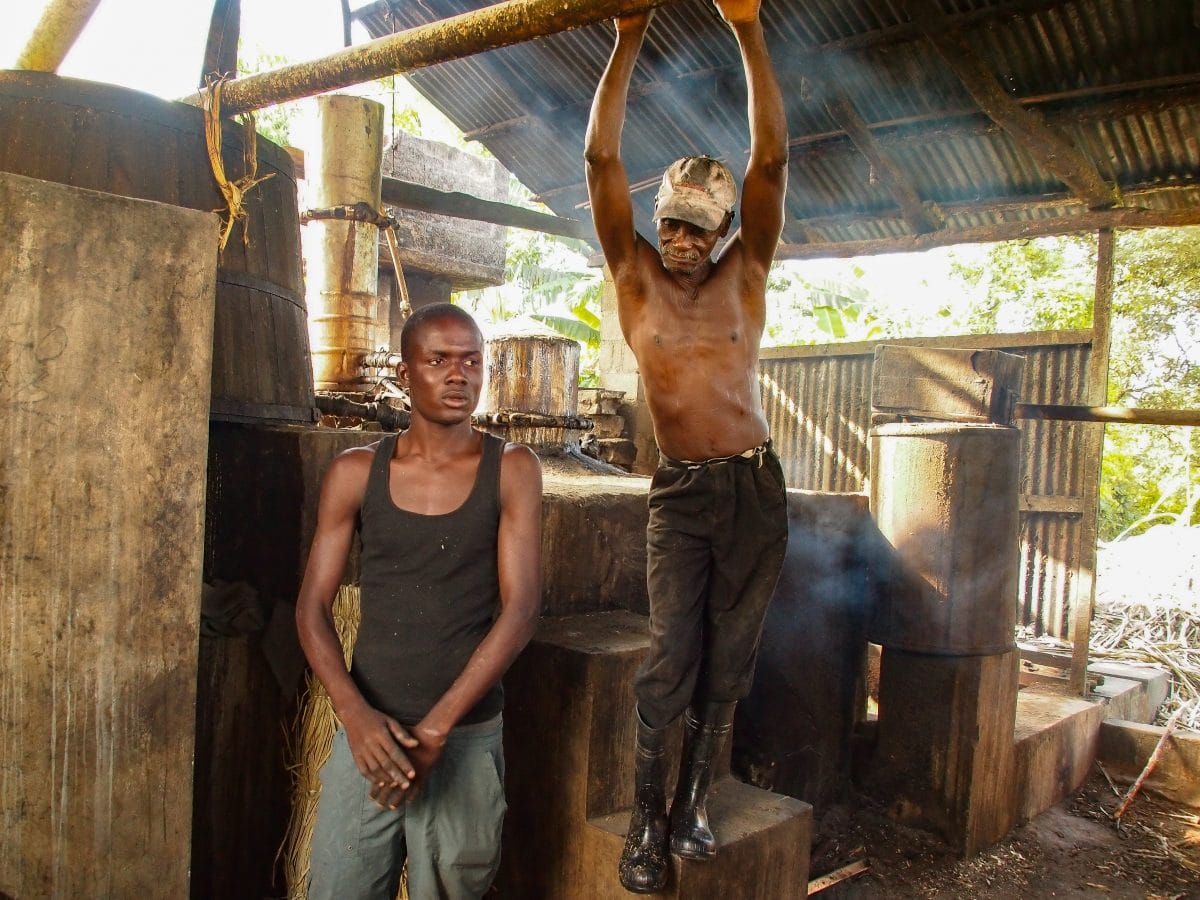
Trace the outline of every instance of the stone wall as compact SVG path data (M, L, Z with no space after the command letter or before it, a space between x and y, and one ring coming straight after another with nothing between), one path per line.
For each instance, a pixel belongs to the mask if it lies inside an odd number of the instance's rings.
M625 396L619 410L626 423L624 437L633 441L637 449L632 471L639 474L652 474L657 465L658 454L642 382L635 357L625 341L618 320L615 287L607 265L604 270L601 317L601 343L599 364L601 388L623 392Z
M505 230L503 226L429 213L388 207L399 223L397 231L401 264L407 273L416 269L424 277L435 276L455 291L501 284L504 279L505 253ZM401 132L384 151L383 175L446 191L457 191L487 200L509 202L509 174L498 161L480 158L448 145L415 137ZM386 244L381 246L381 260L389 260ZM420 304L414 296L414 306Z

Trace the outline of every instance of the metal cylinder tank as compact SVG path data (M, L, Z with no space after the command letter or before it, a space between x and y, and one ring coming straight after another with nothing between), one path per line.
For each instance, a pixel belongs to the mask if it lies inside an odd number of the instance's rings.
M488 375L483 407L490 411L514 410L551 416L575 415L577 408L580 349L578 342L534 325L497 334L488 339L485 351Z
M1020 432L1017 428L985 424L905 423L879 426L871 432L871 509L883 539L884 557L879 563L881 587L872 621L871 639L887 648L938 655L965 656L1005 653L1014 646L1019 560L1018 510Z
M121 87L30 71L0 71L0 170L73 186L208 211L225 206L208 161L202 109ZM296 185L293 162L285 151L260 136L257 141L257 176L269 176L245 194L246 219L236 227L218 261L212 365L210 416L213 420L307 422L314 420L313 388L300 256ZM226 120L222 136L222 157L229 178L244 174L242 126Z
M304 226L303 243L314 381L317 390L354 391L362 386L362 366L365 355L375 349L378 296L379 230L374 224L336 219L315 219ZM346 95L328 95L317 98L317 126L310 146L305 147L306 202L310 208L321 209L367 202L375 211L381 208L381 175L384 105L361 97Z
M578 442L578 431L564 427L567 420L575 416L578 404L580 346L575 340L562 336L533 320L522 319L511 323L488 339L485 346L486 380L481 408L485 413L524 413L565 420L558 426L509 424L503 431L508 440L526 443L537 448Z

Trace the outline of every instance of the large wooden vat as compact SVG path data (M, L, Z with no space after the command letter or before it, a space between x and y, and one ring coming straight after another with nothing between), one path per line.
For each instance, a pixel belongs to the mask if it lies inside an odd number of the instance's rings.
M207 160L202 110L124 88L36 72L0 70L0 169L34 178L211 212L224 205ZM313 421L313 388L300 253L295 176L291 158L279 147L260 137L257 142L258 176L272 175L247 195L249 246L242 241L242 225L237 226L219 261L213 348L211 418L222 420L304 422ZM223 160L230 179L243 175L243 128L227 121L223 136ZM91 361L99 377L103 377L103 361Z

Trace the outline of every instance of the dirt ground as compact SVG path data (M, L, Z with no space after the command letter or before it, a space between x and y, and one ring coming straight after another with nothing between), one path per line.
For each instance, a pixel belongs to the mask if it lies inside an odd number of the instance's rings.
M894 824L869 798L856 798L852 817L847 806L830 810L820 821L811 864L812 878L857 859L866 859L869 871L816 894L823 900L854 898L1008 898L1119 898L1133 900L1200 900L1200 824L1195 813L1140 793L1124 815L1119 831L1111 818L1121 800L1099 772L1079 793L1012 832L1006 839L971 860L960 860L932 835Z

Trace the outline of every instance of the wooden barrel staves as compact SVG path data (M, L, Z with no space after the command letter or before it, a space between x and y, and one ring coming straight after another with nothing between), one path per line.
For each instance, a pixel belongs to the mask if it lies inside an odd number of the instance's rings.
M208 211L225 206L208 163L202 110L120 87L36 72L0 70L0 170L73 186ZM218 262L210 418L228 421L310 422L314 420L313 382L301 262L294 165L285 151L260 136L257 141L258 176L272 175L249 191L245 204L248 215L235 229ZM227 176L232 180L244 174L242 125L227 120L223 127L222 154ZM248 229L249 243L243 241L243 228Z

